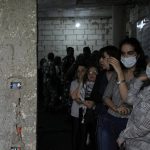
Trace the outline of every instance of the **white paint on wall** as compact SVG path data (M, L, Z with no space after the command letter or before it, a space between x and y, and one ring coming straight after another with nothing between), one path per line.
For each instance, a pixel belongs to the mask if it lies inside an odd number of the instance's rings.
M102 18L98 17L86 17L82 18L50 18L45 20L41 19L38 23L39 27L38 40L38 61L39 63L40 59L44 57L47 58L47 54L50 52L54 52L54 54L63 57L66 55L66 48L72 46L70 47L74 47L75 51L75 55L77 55L80 53L82 53L83 47L88 46L90 47L92 51L94 50L98 50L104 46L109 45L107 44L112 44L112 18L110 17L106 17ZM80 23L80 27L76 28L75 25L76 21Z

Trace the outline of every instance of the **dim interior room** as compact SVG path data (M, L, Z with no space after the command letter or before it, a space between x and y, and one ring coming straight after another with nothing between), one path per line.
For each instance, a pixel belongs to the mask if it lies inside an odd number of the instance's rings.
M89 52L96 54L103 46L112 45L118 46L121 40L126 37L136 37L141 43L146 55L150 57L150 4L149 0L1 0L0 3L0 74L1 75L0 84L0 150L72 150L72 122L70 112L72 102L69 96L69 91L70 83L67 82L59 67L62 66L66 56L73 61L82 53L85 47ZM51 71L49 69L50 61L55 58L56 69L54 70L60 73L51 80L53 84L50 83L50 75ZM67 55L67 50L71 52L71 57ZM58 90L56 94L56 86Z
M48 54L52 53L56 56L63 58L67 55L66 49L71 46L74 50L75 59L79 54L83 53L83 47L89 47L92 52L99 50L103 47L108 45L112 45L119 46L120 41L126 37L137 37L141 42L143 47L146 54L149 55L150 51L150 38L148 35L150 31L150 5L148 1L136 0L93 0L56 0L58 1L50 0L38 0L38 57L38 68L40 68L40 61L44 58L46 61L48 58ZM62 149L71 150L71 140L72 130L68 107L66 109L60 106L57 111L53 111L49 110L46 112L42 111L42 105L39 101L38 111L37 134L37 146L39 150L42 150L43 148L48 150L51 149L57 150L61 148ZM64 107L69 104L66 102ZM69 142L64 142L67 140Z

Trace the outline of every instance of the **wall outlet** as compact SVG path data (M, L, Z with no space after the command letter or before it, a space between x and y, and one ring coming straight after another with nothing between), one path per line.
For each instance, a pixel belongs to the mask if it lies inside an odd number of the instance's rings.
M21 82L10 82L10 88L13 89L21 89L22 85Z
M21 150L21 148L19 147L11 147L11 150Z

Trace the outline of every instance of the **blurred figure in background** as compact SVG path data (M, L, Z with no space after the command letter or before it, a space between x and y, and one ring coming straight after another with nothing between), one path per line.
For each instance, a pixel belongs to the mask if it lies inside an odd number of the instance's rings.
M68 47L66 51L67 51L67 55L62 59L62 71L64 75L64 79L66 74L66 73L71 66L74 62L75 61L74 54L74 48L70 47Z
M44 104L44 90L46 82L46 78L47 64L47 60L44 58L43 57L40 61L40 66L38 70L38 83L37 81L38 85L38 101L41 107L42 104L43 106Z
M50 108L53 104L56 96L57 96L56 89L56 82L55 84L56 80L55 81L56 77L56 71L54 63L54 54L51 52L49 52L47 57L48 59L47 67L46 76L47 78L46 79L45 94L45 101L44 99L45 103L44 101L45 110L47 111L49 110L49 106Z

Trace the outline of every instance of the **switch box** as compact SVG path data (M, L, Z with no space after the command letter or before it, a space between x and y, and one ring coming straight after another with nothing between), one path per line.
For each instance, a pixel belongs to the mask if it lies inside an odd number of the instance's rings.
M10 82L10 89L21 89L22 85L21 82Z
M11 147L11 150L21 150L21 148L19 147Z

